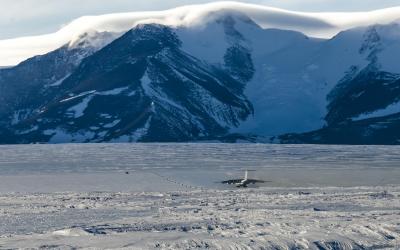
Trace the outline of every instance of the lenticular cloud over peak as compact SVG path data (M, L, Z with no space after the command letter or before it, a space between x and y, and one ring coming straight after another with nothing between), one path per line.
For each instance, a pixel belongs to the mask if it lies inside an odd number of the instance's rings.
M0 66L15 65L33 56L47 53L66 44L72 43L86 32L106 32L123 33L139 24L148 23L157 23L172 26L184 26L196 28L200 28L219 14L240 13L246 15L259 25L265 29L272 28L297 31L312 37L325 38L330 38L343 30L360 26L365 26L375 24L386 24L397 20L400 15L400 7L386 9L369 12L343 13L311 13L290 11L259 5L234 2L217 2L206 4L185 6L164 11L136 12L111 14L96 16L87 16L76 19L55 33L42 35L3 40L0 40Z

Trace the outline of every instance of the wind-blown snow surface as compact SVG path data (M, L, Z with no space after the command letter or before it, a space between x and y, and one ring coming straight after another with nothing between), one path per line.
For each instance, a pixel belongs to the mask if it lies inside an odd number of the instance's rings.
M156 12L138 12L102 15L103 16L90 16L79 18L55 33L38 36L26 37L4 40L0 41L0 65L14 65L33 56L43 54L51 51L69 42L72 47L74 43L84 33L102 32L106 31L116 33L115 36L119 33L126 31L141 23L157 23L177 27L181 26L190 27L201 26L205 25L208 21L212 21L216 16L234 12L240 12L248 16L263 28L274 28L278 29L298 31L310 36L315 37L331 38L339 32L348 29L361 26L366 26L374 24L386 24L398 20L400 15L400 7L367 12L347 13L307 13L290 11L258 5L233 2L217 2L208 4L187 6L169 10Z
M400 188L376 188L368 188L282 189L268 189L229 191L202 191L119 193L77 193L17 195L0 195L0 199L3 203L1 219L0 234L4 235L0 240L0 248L73 249L244 249L396 249L400 246L399 220Z
M0 248L77 249L81 248L156 249L296 249L373 249L382 248L395 249L400 246L400 167L399 146L336 146L233 144L71 144L67 145L28 145L0 147ZM251 177L267 180L264 187L241 190L223 186L215 182L241 176L244 168L258 169Z

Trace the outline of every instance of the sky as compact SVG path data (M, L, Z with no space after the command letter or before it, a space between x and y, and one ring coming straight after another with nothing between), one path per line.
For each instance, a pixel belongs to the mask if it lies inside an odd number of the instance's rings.
M0 0L0 39L6 39L24 36L37 35L55 32L76 18L86 15L95 15L119 12L162 10L184 5L211 2L216 1L204 0ZM397 6L400 6L400 0L247 0L239 2L253 3L297 11L319 12L354 11L365 11Z

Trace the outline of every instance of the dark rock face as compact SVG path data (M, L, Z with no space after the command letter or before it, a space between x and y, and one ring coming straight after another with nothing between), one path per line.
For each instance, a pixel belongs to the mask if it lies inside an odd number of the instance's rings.
M331 101L328 107L329 112L326 119L329 124L336 124L347 120L362 114L385 108L391 104L400 101L400 76L386 72L379 71L377 68L371 65L352 78L341 82L331 93L328 98Z
M251 53L245 48L239 45L228 48L224 57L225 61L225 66L229 69L229 73L234 77L239 80L245 82L250 81L255 71L254 66L252 62Z
M119 142L175 142L205 140L215 140L225 142L248 141L269 141L254 134L245 135L236 133L230 134L232 128L238 127L254 113L253 105L243 91L254 78L258 81L265 79L254 74L260 67L258 60L254 66L251 43L238 31L237 26L248 24L258 31L263 30L247 17L238 14L233 17L229 15L219 16L215 21L226 37L222 62L213 64L195 57L182 49L182 42L173 28L155 24L140 25L114 40L113 34L104 33L83 35L72 45L66 45L48 54L32 58L13 68L0 69L0 143ZM354 51L367 60L365 66L351 66L334 88L322 93L328 102L325 120L326 126L315 131L299 134L288 134L274 137L274 142L291 143L368 144L400 144L400 111L378 116L367 116L400 102L400 75L383 70L379 60L380 53L385 50L385 40L380 36L380 26L373 26L366 30L360 47ZM97 48L91 43L94 38L104 42L104 46ZM285 49L279 49L274 55L283 55L282 61L286 64ZM300 50L306 42L301 35L302 42L297 41ZM274 72L275 68L265 68L266 72ZM274 95L273 91L269 92L264 95ZM288 112L288 117L295 114ZM292 65L297 70L297 64ZM285 93L279 97L285 98Z
M217 22L219 22L223 24L225 34L231 46L227 50L224 57L225 66L227 69L229 74L239 80L245 82L247 82L251 80L255 72L253 61L250 49L246 47L245 42L246 40L241 33L236 30L235 26L237 21L230 15L221 17ZM236 14L236 18L243 22L247 23L255 27L260 28L260 27L247 17L240 14Z
M400 144L400 112L386 116L380 117L374 117L363 119L356 119L359 115L371 113L376 110L384 109L392 104L400 101L400 77L386 72L381 72L365 70L349 81L339 84L329 97L332 100L328 107L328 115L326 116L327 126L319 130L302 134L288 134L280 137L282 143L301 143L324 144L352 144L369 145L373 144L392 145Z
M3 105L0 105L0 125L6 126L10 119L12 125L33 115L39 108L58 94L57 88L80 64L83 59L91 55L95 52L95 48L85 40L89 35L84 33L73 46L67 45L47 54L31 58L12 68L0 69L0 101ZM95 33L96 37L90 40L95 41L105 44L111 40L112 34L106 33Z
M361 115L384 109L391 105L400 101L400 76L395 74L381 71L373 65L370 65L358 73L354 73L357 69L353 69L335 88L328 97L330 101L328 108L328 113L325 119L328 122L326 127L313 132L301 134L292 134L281 136L282 143L352 144L387 144L391 145L400 143L400 112L386 116L361 119L356 119Z
M243 94L246 82L232 76L224 69L209 65L191 56L180 50L181 42L171 28L159 25L142 25L130 31L104 48L83 60L78 66L64 62L63 71L58 73L57 77L71 72L69 76L59 84L45 89L46 93L37 94L51 81L46 79L33 84L32 90L27 91L27 97L16 104L12 110L18 110L16 122L7 124L2 131L13 136L1 137L2 143L61 142L153 141L187 141L227 134L229 127L236 126L253 112L252 106ZM57 54L66 53L65 47L46 56L57 62ZM10 80L15 71L19 66L7 73ZM4 112L10 120L16 113ZM45 67L41 61L34 63L38 67ZM31 61L23 63L30 67ZM22 92L16 89L15 93ZM29 108L29 112L24 112Z
M328 112L326 119L329 125L336 124L352 118L362 114L372 112L376 110L383 109L392 104L400 101L400 75L382 71L378 59L378 55L382 50L382 40L375 26L368 28L364 35L364 41L359 51L360 54L365 55L370 63L366 68L360 70L356 67L352 67L346 75L331 92L328 96L330 103L328 107Z
M80 59L86 56L87 50L77 49L69 50L67 46L65 46L57 50L42 56L37 56L30 59L13 68L3 69L0 72L0 100L3 105L0 106L0 117L11 112L16 109L20 109L25 106L38 105L38 95L45 94L46 90L46 85L49 85L65 77L79 65Z
M350 68L346 75L335 87L327 97L329 104L327 108L328 112L325 118L327 126L319 130L301 134L288 134L280 137L282 143L304 143L327 144L384 144L391 145L400 144L400 111L384 116L358 118L366 114L370 114L375 111L382 110L390 106L400 102L400 75L384 71L381 68L378 57L379 53L383 50L382 40L377 29L382 26L373 26L368 28L364 35L364 41L359 51L360 54L365 55L370 63L367 67L360 69L354 66Z
M299 143L322 144L346 144L353 145L357 144L362 145L396 145L400 144L400 114L397 114L388 116L357 121L350 121L326 127L316 131L302 134L291 134L280 136L282 143Z

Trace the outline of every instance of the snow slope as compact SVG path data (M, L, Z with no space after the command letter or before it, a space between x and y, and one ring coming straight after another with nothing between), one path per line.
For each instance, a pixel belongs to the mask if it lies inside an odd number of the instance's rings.
M341 31L347 29L360 26L365 26L378 23L385 24L392 22L398 19L400 15L400 8L391 8L369 12L349 13L307 13L290 11L258 5L233 2L217 2L207 4L186 6L164 11L152 12L139 12L112 14L97 16L88 16L77 19L55 33L29 37L24 37L4 40L0 41L0 65L14 65L35 55L44 54L53 50L65 44L69 43L73 44L82 34L94 32L102 32L106 31L110 32L121 33L130 29L140 23L158 23L176 27L181 26L201 26L213 19L216 15L234 12L240 12L248 16L259 25L264 28L273 28L298 31L313 37L318 37L329 38Z
M368 119L377 117L381 117L390 115L398 113L400 110L400 102L399 102L392 104L387 107L383 109L374 111L374 112L363 114L353 119L353 120L357 121L358 120Z
M232 131L252 133L270 136L293 132L302 133L322 128L326 123L326 117L329 111L329 105L331 101L328 97L337 85L348 78L352 78L364 70L369 71L389 72L393 74L400 73L400 65L394 62L400 55L399 43L400 39L400 26L396 22L388 25L374 25L367 27L360 27L344 31L329 40L311 39L303 36L287 33L277 30L265 30L262 37L254 34L246 36L252 45L252 53L255 66L255 75L252 80L247 86L245 93L254 106L254 117L241 124L240 128ZM259 48L252 39L266 41L267 46ZM369 106L373 106L373 100L370 100ZM265 53L265 48L272 49ZM371 82L378 79L367 79ZM376 109L367 111L371 113ZM239 29L244 34L246 31ZM273 44L279 44L280 48ZM346 104L342 104L344 109Z

